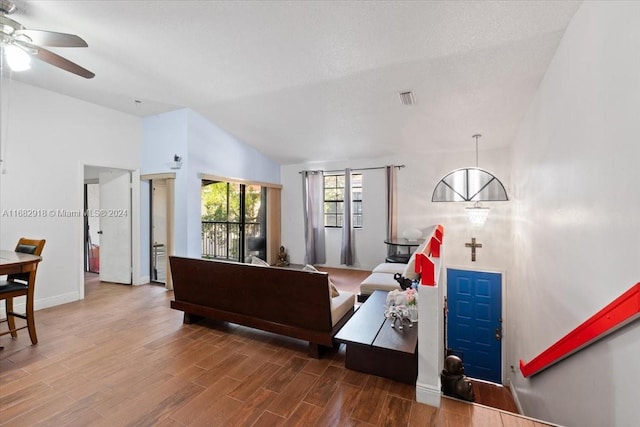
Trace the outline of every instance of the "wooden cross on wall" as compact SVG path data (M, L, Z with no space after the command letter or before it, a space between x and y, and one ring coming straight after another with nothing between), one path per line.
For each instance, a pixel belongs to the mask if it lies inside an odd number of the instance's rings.
M465 243L465 247L467 247L471 248L471 261L474 262L476 261L476 248L482 248L482 244L480 243L476 243L476 239L474 236L471 240L471 243Z

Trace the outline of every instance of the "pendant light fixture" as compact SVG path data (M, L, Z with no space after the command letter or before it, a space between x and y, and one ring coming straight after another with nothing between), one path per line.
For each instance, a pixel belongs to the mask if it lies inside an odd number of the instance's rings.
M471 223L475 226L482 226L485 222L489 212L489 208L481 206L480 202L487 201L505 201L509 200L504 187L499 179L489 172L478 167L478 139L482 136L476 133L473 137L476 143L476 166L457 169L444 176L438 183L433 191L432 202L475 202L472 206L465 208Z

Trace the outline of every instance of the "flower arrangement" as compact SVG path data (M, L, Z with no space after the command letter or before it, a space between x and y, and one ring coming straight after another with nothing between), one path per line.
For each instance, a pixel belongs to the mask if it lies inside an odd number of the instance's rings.
M416 290L412 288L410 288L404 291L404 292L406 296L407 305L417 305L418 301L418 294Z
M395 328L395 320L396 318L400 320L400 329L402 329L402 323L405 319L410 321L410 327L412 322L417 322L418 312L417 306L418 300L418 293L416 289L410 288L404 291L394 290L388 293L386 303L385 317L395 319L391 326Z

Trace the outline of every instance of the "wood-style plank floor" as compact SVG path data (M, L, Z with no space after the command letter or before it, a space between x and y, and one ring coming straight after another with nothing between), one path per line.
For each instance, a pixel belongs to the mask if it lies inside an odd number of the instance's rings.
M307 357L305 342L239 326L212 322L190 325L182 325L182 313L168 308L173 294L156 285L128 286L90 281L86 287L85 300L37 311L36 320L39 343L31 347L28 335L21 330L18 339L0 338L4 350L0 351L0 424L4 426L134 426L251 426L306 425L451 426L538 426L542 425L508 413L444 398L440 409L415 402L415 387L345 369L343 346L318 360Z
M477 381L473 380L476 400L475 403L518 414L518 410L510 391L507 387L502 386L482 381ZM368 271L323 267L319 267L320 270L327 272L338 289L345 290L358 294L359 290L359 284L371 273Z

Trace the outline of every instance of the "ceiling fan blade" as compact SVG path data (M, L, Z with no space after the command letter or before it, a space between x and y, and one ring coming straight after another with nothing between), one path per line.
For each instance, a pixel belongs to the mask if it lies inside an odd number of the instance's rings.
M41 30L19 29L15 31L14 36L18 38L22 37L26 37L30 43L46 46L57 47L88 47L87 43L80 37L78 35Z
M30 54L38 59L55 66L85 78L89 79L95 77L94 73L48 50L36 45L22 41L15 40L15 42L25 47Z

